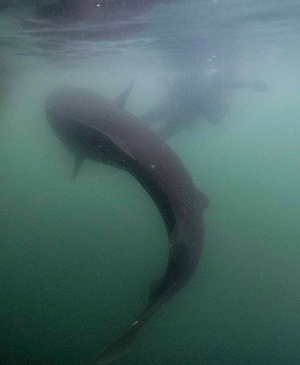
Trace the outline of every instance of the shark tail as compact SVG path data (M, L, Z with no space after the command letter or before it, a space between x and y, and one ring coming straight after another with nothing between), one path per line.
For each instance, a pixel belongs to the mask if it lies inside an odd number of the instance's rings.
M153 304L149 305L138 317L132 324L128 327L110 344L98 355L87 365L103 365L108 364L112 362L121 357L127 353L131 351L132 345L140 329L144 324L162 305L164 301L158 301Z

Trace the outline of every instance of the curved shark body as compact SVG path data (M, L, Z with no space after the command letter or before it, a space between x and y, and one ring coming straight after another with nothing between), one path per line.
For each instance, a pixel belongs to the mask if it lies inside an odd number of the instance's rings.
M168 233L169 245L169 254L168 265L164 275L151 289L147 307L136 320L110 345L96 357L92 364L105 364L114 360L128 350L140 328L162 305L173 297L189 281L197 266L201 253L203 238L203 211L208 204L207 198L195 186L185 166L176 154L161 138L148 128L135 116L122 110L115 101L110 101L94 91L82 88L72 87L66 87L53 91L47 99L45 109L48 121L53 131L75 155L77 163L74 171L76 175L83 160L88 159L112 165L127 171L136 178L152 198L161 213Z

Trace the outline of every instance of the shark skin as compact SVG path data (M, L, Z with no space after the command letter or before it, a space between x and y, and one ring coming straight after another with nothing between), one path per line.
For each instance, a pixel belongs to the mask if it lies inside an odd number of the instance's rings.
M129 327L123 332L89 364L106 364L111 363L130 350L133 342L140 329L151 316L163 305L171 299L187 284L197 268L202 249L204 232L203 223L203 211L208 206L209 202L205 195L197 189L186 167L169 145L164 141L138 118L124 110L125 103L121 96L112 102L93 90L71 86L54 90L47 98L45 106L46 117L52 130L63 143L73 152L76 159L81 163L76 165L76 175L84 159L88 159L114 166L128 172L141 184L152 199L161 213L168 235L169 255L167 268L162 278L153 284L151 288L148 303L145 309ZM122 93L126 99L130 91Z

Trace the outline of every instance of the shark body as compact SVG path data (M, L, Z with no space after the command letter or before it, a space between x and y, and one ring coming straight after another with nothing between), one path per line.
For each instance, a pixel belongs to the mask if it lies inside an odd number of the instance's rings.
M45 110L48 121L53 131L74 154L76 161L73 176L76 176L83 161L87 159L111 165L129 172L144 188L151 197L162 215L168 233L169 247L169 256L167 268L162 278L151 287L148 304L145 309L134 322L91 362L91 364L106 364L113 361L128 351L139 330L144 324L161 306L172 298L185 286L192 276L198 264L201 253L203 240L203 211L208 205L208 198L197 189L188 171L175 152L162 139L135 116L124 111L123 107L130 92L131 85L116 101L111 101L96 92L84 88L74 87L65 87L53 91L46 100Z

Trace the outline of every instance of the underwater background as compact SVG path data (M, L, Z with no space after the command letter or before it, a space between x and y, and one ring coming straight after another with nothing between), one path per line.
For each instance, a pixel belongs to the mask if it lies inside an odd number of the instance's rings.
M90 161L85 162L77 179L71 180L73 158L51 131L44 115L45 98L52 89L63 84L74 84L88 87L114 99L134 80L134 85L126 109L137 116L157 103L164 93L166 80L189 59L188 40L200 37L205 40L205 51L200 56L206 60L213 54L222 61L233 55L237 74L248 79L267 79L271 89L264 93L244 90L232 91L230 112L226 121L218 126L201 121L191 130L184 131L167 141L186 165L196 184L210 198L210 206L205 212L205 243L199 266L190 283L146 324L135 341L131 351L114 364L242 365L246 364L287 365L300 364L300 224L300 73L299 26L300 6L297 1L205 1L187 0L158 4L126 19L129 35L118 28L110 38L110 24L91 34L90 24L80 23L81 34L75 22L66 32L60 24L50 29L48 22L32 26L32 15L41 2L24 2L22 6L3 2L0 19L0 52L18 72L13 84L0 109L0 364L82 364L90 361L136 318L147 302L150 284L163 275L168 259L167 233L157 208L141 186L126 172Z

